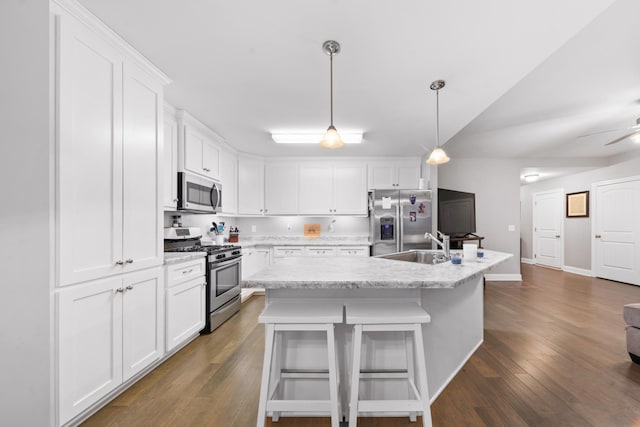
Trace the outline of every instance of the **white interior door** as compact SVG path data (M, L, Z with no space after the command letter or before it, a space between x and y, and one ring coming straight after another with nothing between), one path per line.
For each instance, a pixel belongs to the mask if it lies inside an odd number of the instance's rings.
M597 277L640 285L640 223L638 219L640 215L640 177L624 181L620 180L595 184L594 253L594 272Z
M534 257L535 263L556 268L561 268L563 264L564 243L563 236L564 202L564 195L562 189L553 190L534 194L534 213L533 217L534 223Z

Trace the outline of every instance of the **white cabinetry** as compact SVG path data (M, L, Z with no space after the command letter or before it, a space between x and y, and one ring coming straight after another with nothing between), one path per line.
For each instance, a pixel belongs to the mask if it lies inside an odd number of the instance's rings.
M206 284L205 273L205 258L165 266L167 292L166 297L166 347L167 353L180 346L190 338L195 336L205 326L205 288Z
M322 257L345 256L369 256L369 246L331 246L308 245L304 246L274 246L273 251L273 258L298 257Z
M299 198L300 207L299 212L303 215L367 215L367 207L366 164L316 164L302 163L299 172L300 179Z
M369 171L368 184L368 189L409 189L418 188L420 176L420 167L419 160L395 160L397 161L374 162L369 162L368 167Z
M314 257L336 257L336 247L318 246L306 246L305 249L305 256Z
M220 179L220 144L223 139L192 116L183 110L178 110L177 115L180 127L179 136L179 152L180 158L179 165L179 169L184 170L204 176L217 181Z
M220 179L222 186L222 207L221 214L236 215L238 207L238 159L236 154L230 150L223 148L220 153Z
M305 250L304 246L275 246L273 249L273 254L274 258L289 257L301 257L305 256Z
M113 277L57 290L59 385L60 424L64 424L124 382L140 372L163 355L164 293L161 267Z
M240 156L238 160L238 214L243 215L263 215L264 211L264 160L251 157Z
M299 207L299 184L298 167L297 163L288 162L286 163L267 163L265 166L265 179L264 188L265 214L270 215L294 215L298 213Z
M354 246L352 247L337 247L337 255L340 256L370 256L370 246Z
M162 145L158 123L162 123L163 102L161 83L132 62L125 61L123 56L96 34L66 14L60 17L58 54L59 72L59 91L57 99L59 137L57 141L58 201L58 223L59 285L66 285L162 264ZM86 248L87 238L91 239L91 251Z
M165 103L164 118L164 130L163 134L164 144L164 180L163 201L165 210L177 210L177 180L178 158L178 124L175 115L175 110Z
M245 279L267 267L270 263L270 248L258 247L256 248L242 248L242 279Z

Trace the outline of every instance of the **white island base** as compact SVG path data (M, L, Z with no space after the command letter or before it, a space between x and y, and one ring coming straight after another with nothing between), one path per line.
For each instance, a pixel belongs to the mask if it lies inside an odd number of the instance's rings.
M430 401L434 401L483 341L483 274L478 274L452 288L353 288L349 289L327 288L302 289L288 288L266 289L266 304L276 301L314 301L329 300L344 303L351 301L417 301L431 316L431 322L423 326L423 331ZM363 369L406 370L405 344L402 334L377 332L366 336L363 342ZM314 332L287 333L284 342L287 351L282 366L295 370L314 370L327 368L326 338ZM351 366L353 325L336 325L336 334L340 383L341 415L348 419L348 395ZM361 380L360 396L366 399L405 399L409 395L406 381L387 379ZM328 391L327 381L295 378L285 381L283 394L279 398L316 399L326 398ZM281 416L311 415L290 413Z

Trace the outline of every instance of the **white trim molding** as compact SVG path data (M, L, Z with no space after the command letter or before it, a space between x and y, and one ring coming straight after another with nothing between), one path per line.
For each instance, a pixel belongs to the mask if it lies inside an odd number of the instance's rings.
M528 264L532 264L532 265L536 264L534 259L526 258L521 258L521 263Z
M575 274L581 275L583 276L594 277L594 273L590 270L573 267L564 265L562 268L563 271Z
M522 281L522 275L520 274L485 274L484 276L486 281Z

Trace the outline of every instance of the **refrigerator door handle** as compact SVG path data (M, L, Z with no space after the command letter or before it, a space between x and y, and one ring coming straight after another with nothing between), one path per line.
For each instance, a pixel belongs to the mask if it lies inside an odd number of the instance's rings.
M403 207L401 203L399 196L398 198L398 202L396 210L396 220L398 223L398 232L396 236L396 240L397 252L400 252L404 250L403 247L404 230L403 223Z

